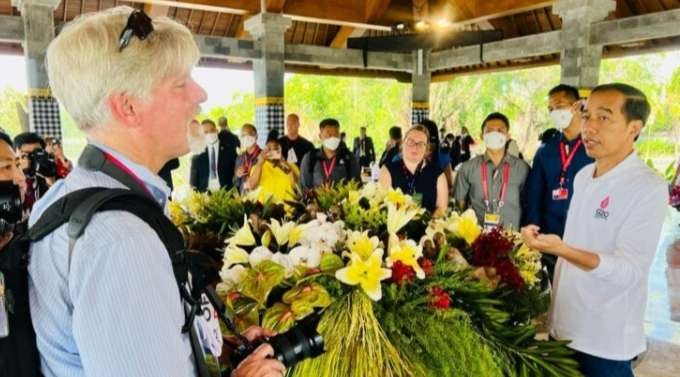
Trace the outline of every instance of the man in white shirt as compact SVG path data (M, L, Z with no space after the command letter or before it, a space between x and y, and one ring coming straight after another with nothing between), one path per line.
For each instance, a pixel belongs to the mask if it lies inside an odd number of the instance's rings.
M596 163L584 167L575 177L573 198L568 212L564 240L555 235L541 234L539 226L529 225L522 230L524 241L528 246L558 257L554 280L554 287L550 317L551 335L558 339L572 340L569 347L576 351L576 358L581 365L581 371L588 377L611 376L632 376L631 360L645 350L646 343L643 325L647 296L647 282L667 208L668 193L664 182L635 154L634 145L650 114L650 106L644 94L634 87L619 83L598 86L593 91L583 112L582 138L587 153Z

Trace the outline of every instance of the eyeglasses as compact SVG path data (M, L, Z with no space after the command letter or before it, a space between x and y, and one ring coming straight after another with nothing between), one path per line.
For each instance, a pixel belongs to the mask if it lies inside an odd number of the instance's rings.
M141 40L145 40L150 33L154 30L151 18L142 11L140 10L135 10L130 15L125 27L122 31L119 38L119 51L121 51L129 45L132 36L135 36Z
M423 149L427 146L427 142L416 142L411 139L407 139L405 142L406 146L410 147L414 147L419 149Z

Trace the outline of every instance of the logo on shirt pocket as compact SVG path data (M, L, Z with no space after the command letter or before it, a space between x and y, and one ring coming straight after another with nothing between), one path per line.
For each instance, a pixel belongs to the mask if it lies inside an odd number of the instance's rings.
M610 203L610 198L611 197L607 196L600 202L600 206L595 212L595 217L596 219L600 219L607 220L609 215L609 213L607 209Z

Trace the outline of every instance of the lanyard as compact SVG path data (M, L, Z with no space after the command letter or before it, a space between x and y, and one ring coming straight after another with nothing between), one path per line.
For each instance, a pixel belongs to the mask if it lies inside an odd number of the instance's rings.
M246 173L249 173L251 168L258 157L261 150L260 150L259 146L256 146L254 151L252 155L246 151L244 155L244 159L243 163L244 169Z
M573 160L575 156L582 144L582 140L579 139L569 154L567 155L566 149L568 145L561 141L560 142L560 151L561 165L560 186L563 186L564 184L566 173Z
M413 195L415 191L415 186L416 180L421 171L422 166L423 164L423 160L418 164L413 174L409 171L402 159L402 167L407 183L406 192L405 193L409 195Z
M498 211L504 206L504 201L506 196L509 183L510 167L509 163L506 161L503 165L503 178L499 201L498 204ZM488 187L488 179L487 162L484 160L481 166L482 183L484 200L487 210L490 210L489 194Z
M326 160L322 160L321 162L325 177L325 181L326 183L330 182L330 180L331 174L335 166L337 156L334 156L330 161L328 164Z
M145 183L131 170L126 166L119 160L109 153L102 151L103 154L106 159L120 170L126 174L141 188L147 193L150 197L155 199L154 195L151 193Z

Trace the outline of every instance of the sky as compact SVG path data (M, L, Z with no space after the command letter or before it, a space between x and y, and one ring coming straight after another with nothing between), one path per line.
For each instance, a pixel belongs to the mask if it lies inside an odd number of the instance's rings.
M211 68L204 68L198 67L193 74L194 78L206 91L209 99L201 106L206 110L216 106L230 105L234 92L253 92L254 88L253 75L252 71ZM23 56L0 55L0 92L6 87L12 87L21 91L26 91L26 76ZM669 80L674 70L680 67L680 50L666 53L652 55L655 62L658 62L659 69L654 70L657 82L665 82ZM287 74L286 79L291 76Z

